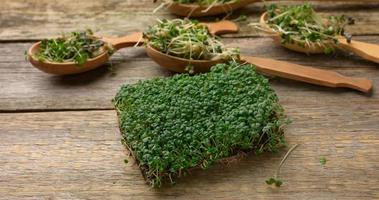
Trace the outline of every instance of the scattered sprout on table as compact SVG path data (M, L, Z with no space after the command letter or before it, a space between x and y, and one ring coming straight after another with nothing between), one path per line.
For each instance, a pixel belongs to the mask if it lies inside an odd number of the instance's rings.
M257 28L263 30L273 31L281 34L281 43L285 44L287 43L296 44L302 47L311 47L315 45L318 46L323 47L326 54L332 54L335 50L334 46L338 43L337 36L345 36L349 42L351 39L351 35L345 33L345 25L352 24L355 22L350 18L346 17L345 15L324 17L313 10L311 4L307 4L288 6L273 4L266 6L266 10L268 19L267 21L268 27L256 24L252 24Z
M174 182L175 178L185 175L190 169L199 168L207 168L218 161L246 152L254 152L258 154L262 152L276 152L279 146L284 144L283 128L289 122L284 115L282 108L275 93L271 88L266 78L256 72L254 66L247 64L241 64L234 62L226 64L219 64L213 67L209 73L195 75L179 74L166 78L159 77L151 80L141 81L133 85L124 85L117 94L113 101L117 111L124 144L136 160L147 182L153 186L159 187L163 182Z
M220 41L210 34L208 27L198 22L185 19L176 19L172 20L158 20L158 24L149 27L148 30L144 33L144 37L149 45L159 51L170 55L182 58L196 60L216 60L220 59L225 60L238 60L240 52L238 48L226 48Z
M265 184L272 185L276 185L274 186L279 187L283 184L282 180L272 177L271 177L265 181L267 183Z
M327 159L323 156L319 158L321 159L319 160L321 165L325 165L327 161Z
M275 185L276 187L280 187L283 183L283 182L280 178L279 180L279 176L281 168L284 164L290 154L297 148L298 144L296 144L290 148L282 159L273 177L271 177L264 182L269 185Z
M36 59L41 61L65 63L68 62L74 62L79 65L84 64L87 60L95 57L99 55L105 51L108 51L108 53L112 53L112 48L94 36L92 30L87 30L85 31L78 31L69 33L68 35L64 34L60 37L55 39L46 39L42 40L40 44L39 51L34 55Z

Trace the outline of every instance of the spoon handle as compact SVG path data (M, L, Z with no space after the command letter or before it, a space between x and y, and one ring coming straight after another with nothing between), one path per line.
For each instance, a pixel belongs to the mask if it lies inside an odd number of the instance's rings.
M240 30L239 29L238 25L231 21L226 20L222 20L222 21L211 23L201 23L208 27L209 32L213 35L218 35L232 33L236 33Z
M347 77L333 71L323 70L307 66L300 65L271 59L261 58L248 56L244 56L240 59L256 66L257 71L276 76L289 79L300 81L317 85L325 86L330 87L341 87L354 89L365 93L369 93L372 88L372 82L365 78L355 78Z
M134 46L137 44L142 45L143 43L143 33L141 32L137 32L121 37L116 38L108 37L102 37L101 39L106 42L112 44L113 47L117 50L125 47L129 47Z
M378 63L379 63L379 45L373 44L357 41L352 41L349 43L347 42L345 38L339 38L339 42L338 47L342 49L343 50L352 52L360 56L365 59Z

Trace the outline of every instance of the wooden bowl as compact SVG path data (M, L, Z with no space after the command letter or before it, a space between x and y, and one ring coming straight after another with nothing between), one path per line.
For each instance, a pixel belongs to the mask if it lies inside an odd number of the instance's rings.
M42 71L50 74L61 75L75 74L85 72L94 69L107 62L109 58L108 52L105 50L99 55L97 57L89 59L84 64L80 65L77 64L73 62L57 63L59 62L51 62L44 60L43 62L37 59L34 55L38 52L41 42L37 42L30 48L29 49L27 54L28 58L28 59L33 66Z
M146 46L146 51L149 57L162 67L172 71L181 73L188 72L185 68L189 65L193 66L194 73L204 73L209 71L211 67L217 64L222 63L223 63L223 60L190 60L173 56L166 54L163 53L155 49L149 45Z
M288 49L298 52L309 54L323 54L324 52L324 47L319 45L315 43L311 43L311 45L306 44L303 46L300 45L296 43L284 43L286 44L281 43L281 37L280 33L278 33L272 30L267 23L267 17L268 19L267 12L266 12L262 14L260 18L260 23L266 30L267 28L267 33L271 34L272 39L274 40L276 44L280 45ZM324 44L327 46L333 46L335 45L331 43L329 44Z

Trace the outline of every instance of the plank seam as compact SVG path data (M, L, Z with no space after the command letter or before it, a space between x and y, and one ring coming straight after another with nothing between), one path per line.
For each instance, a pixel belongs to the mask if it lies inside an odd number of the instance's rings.
M113 108L90 108L76 109L65 108L61 109L29 109L11 110L0 110L0 114L5 113L12 113L16 114L23 113L41 113L46 112L44 113L53 112L71 112L78 111L76 112L91 111L107 111L116 110Z

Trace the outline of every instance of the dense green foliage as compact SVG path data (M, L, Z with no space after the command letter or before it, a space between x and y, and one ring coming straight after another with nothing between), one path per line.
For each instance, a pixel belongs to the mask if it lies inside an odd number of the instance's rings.
M344 35L344 28L347 24L352 23L352 19L347 18L343 15L339 16L330 16L324 19L320 14L316 13L310 4L306 4L290 6L285 6L274 4L272 4L266 7L268 15L268 25L276 32L280 32L282 39L282 43L295 43L301 46L307 46L318 45L324 47L326 54L334 52L334 46L338 41L336 36Z
M157 25L151 26L144 34L148 44L154 48L164 53L175 56L188 59L201 60L223 59L228 60L237 59L239 56L239 50L234 48L225 48L222 43L218 41L215 37L210 34L207 27L195 21L191 21L187 19L184 20L178 19L172 20L159 20Z
M227 64L220 64L213 67L209 73L192 76L187 74L178 74L168 78L156 78L151 80L143 81L133 85L124 85L114 99L114 103L120 117L120 128L123 134L124 142L138 162L147 180L154 186L159 186L163 180L173 181L174 177L180 176L187 169L197 167L206 168L221 158L229 157L241 151L252 151L259 153L266 151L275 152L279 145L284 143L282 129L286 122L282 108L275 93L270 87L267 79L257 73L252 65L231 62Z
M226 3L240 1L238 0L172 0L173 2L187 4L194 4L205 5L205 6L207 5L222 4Z
M39 52L35 55L38 60L42 61L57 62L61 63L70 62L74 62L78 64L84 64L88 59L96 57L104 51L106 46L103 41L96 38L93 34L91 30L79 32L72 32L68 35L62 35L62 37L55 39L46 39L42 40L40 45Z

